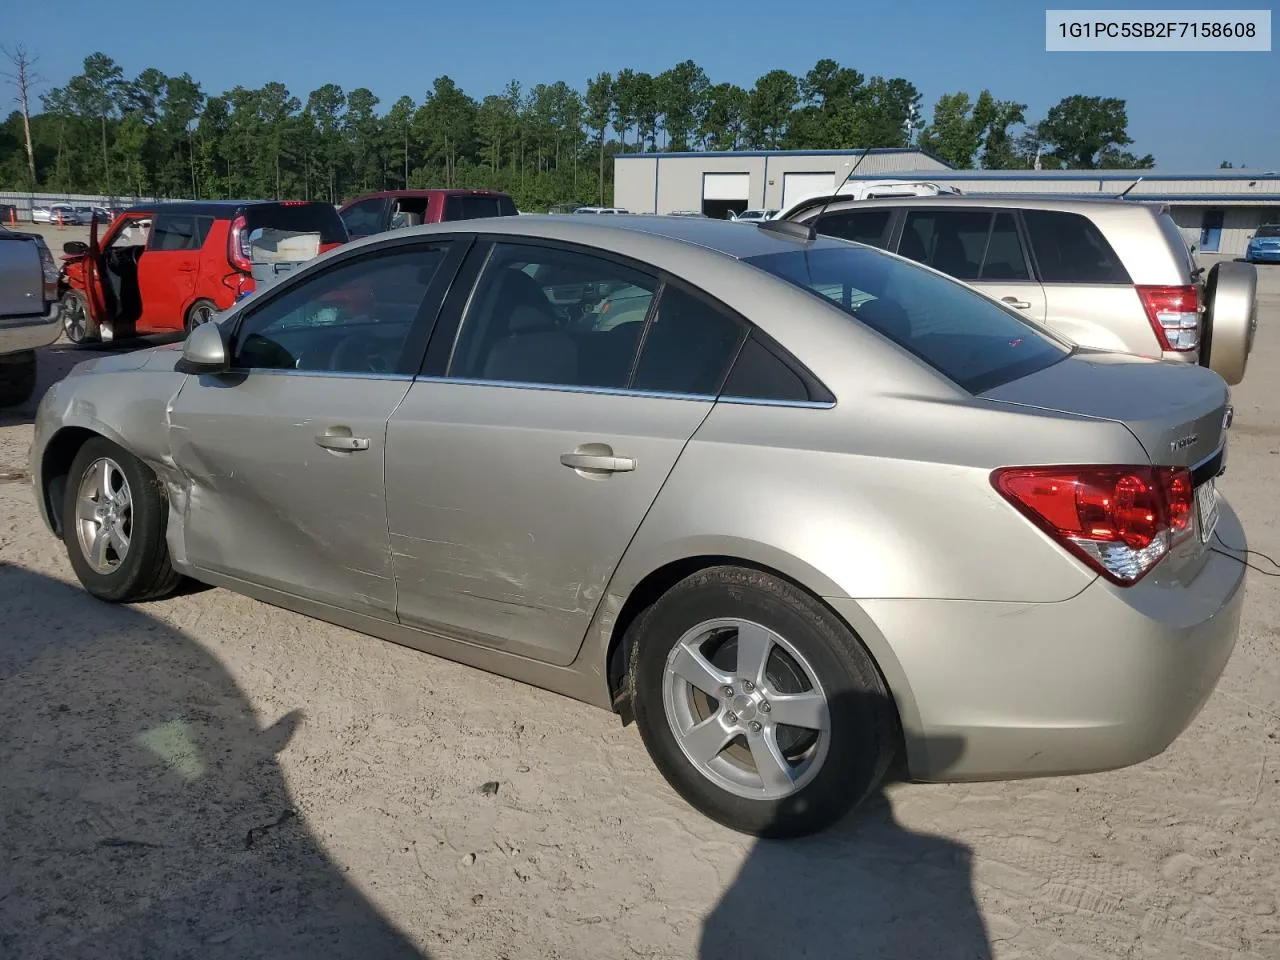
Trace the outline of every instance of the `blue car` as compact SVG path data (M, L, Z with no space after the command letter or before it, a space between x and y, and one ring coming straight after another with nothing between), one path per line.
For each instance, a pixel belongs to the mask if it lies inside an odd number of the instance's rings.
M1252 263L1280 263L1280 224L1265 224L1261 225L1249 241L1245 254L1246 261Z

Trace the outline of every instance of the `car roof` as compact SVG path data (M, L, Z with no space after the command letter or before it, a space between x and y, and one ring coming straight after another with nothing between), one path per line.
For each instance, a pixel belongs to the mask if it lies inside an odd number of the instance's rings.
M607 217L571 217L532 214L519 217L496 217L426 225L394 231L396 236L466 232L498 234L577 243L625 253L633 246L636 254L648 239L696 246L738 260L774 253L842 247L847 246L847 241L821 236L807 245L769 230L747 229L730 221L710 218L660 217L630 214ZM366 244L386 235L376 235L359 243Z
M139 204L124 210L123 214L149 214L153 215L172 214L201 214L225 219L240 209L270 204L287 203L294 205L309 205L332 206L321 201L236 200L210 200L208 201L166 201L153 204Z
M844 196L831 197L829 210L845 210L855 207L916 206L983 206L1005 208L1046 209L1085 213L1096 213L1105 209L1130 210L1140 206L1164 206L1163 201L1143 201L1141 197L1122 199L1115 197L1082 197L1048 193L1041 194L984 192L959 195L904 196L861 199ZM825 198L818 197L804 203L803 213L808 213Z
M421 189L396 189L363 194L344 201L343 206L359 201L389 197L423 198L438 195L452 196L456 195L467 196L508 196L504 191L476 188L423 188Z

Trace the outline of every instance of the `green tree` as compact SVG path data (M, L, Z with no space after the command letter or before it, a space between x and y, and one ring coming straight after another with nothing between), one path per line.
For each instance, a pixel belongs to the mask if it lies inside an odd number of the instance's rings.
M758 78L747 98L745 113L746 137L753 148L777 149L786 134L791 114L799 99L799 88L797 78L785 70L775 69Z
M712 86L707 93L706 106L699 129L699 136L704 148L715 150L736 150L744 135L745 127L745 117L748 95L746 91L737 85L723 83Z
M588 82L585 100L586 112L586 122L597 136L599 153L599 204L604 205L605 187L605 162L606 134L612 113L613 101L612 85L614 80L608 72L602 72Z
M1133 166L1152 165L1155 161L1149 156L1136 158L1120 149L1133 143L1127 132L1127 116L1126 103L1123 99L1073 95L1065 98L1051 108L1039 125L1039 133L1043 142L1052 145L1053 156L1069 169L1097 169L1105 162Z
M693 60L685 60L659 76L657 82L665 109L664 125L668 136L668 149L674 151L688 150L691 135L699 128L706 110L706 100L710 84L704 71Z
M108 141L108 123L118 110L118 94L123 81L123 73L120 67L108 56L100 52L95 52L86 57L83 63L83 73L72 78L67 85L67 93L76 112L84 119L97 121L100 129L102 163L103 167L103 184L108 195L114 195Z

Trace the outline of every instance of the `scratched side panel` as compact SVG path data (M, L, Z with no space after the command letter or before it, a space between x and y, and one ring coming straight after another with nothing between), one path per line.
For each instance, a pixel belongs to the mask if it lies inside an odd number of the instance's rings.
M185 562L198 576L201 570L214 571L388 620L394 620L396 592L387 534L382 455L387 419L408 388L407 380L254 373L240 378L194 377L172 405L171 424L173 457L183 476L185 495L174 500L185 535ZM369 439L368 450L338 454L317 446L316 437L331 430Z

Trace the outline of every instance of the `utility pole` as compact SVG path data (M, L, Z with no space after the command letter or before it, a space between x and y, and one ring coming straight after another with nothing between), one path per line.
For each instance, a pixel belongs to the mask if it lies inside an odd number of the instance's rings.
M36 168L30 122L30 88L43 79L33 72L38 57L30 55L23 45L19 44L11 51L2 47L0 50L13 66L13 72L3 74L17 87L18 93L16 100L20 105L23 121L29 175L32 187L36 186Z

